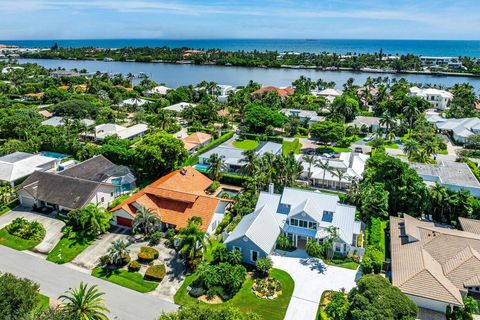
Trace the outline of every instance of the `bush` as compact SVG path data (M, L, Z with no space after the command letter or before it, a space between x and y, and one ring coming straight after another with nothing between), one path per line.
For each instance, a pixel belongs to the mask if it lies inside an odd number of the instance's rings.
M208 192L213 193L220 187L220 182L218 181L213 181L212 183L207 189Z
M281 250L290 251L294 249L293 243L292 242L288 237L284 235L280 235L277 239L276 244L277 248Z
M222 299L227 300L235 295L242 286L246 278L246 270L244 266L240 265L232 265L229 263L224 262L216 265L203 265L199 268L198 273L199 274L198 283L201 283L203 288L207 290L207 291L215 287L221 287L223 290L223 295Z
M162 239L162 232L158 231L156 231L154 232L148 236L149 242L154 245L159 244L161 239Z
M145 275L145 279L159 281L159 282L162 281L165 276L166 272L166 270L165 265L161 264L163 265L157 265L151 266L146 270Z
M243 139L253 140L258 141L267 141L279 143L283 143L283 138L279 136L270 136L258 134L246 133L242 133L240 137Z
M231 185L238 186L242 187L248 181L248 177L244 176L236 175L234 174L224 173L221 178L221 181L222 183Z
M189 295L195 298L197 298L205 294L206 292L204 288L200 286L198 287L191 287L193 288L189 291Z
M226 227L232 220L232 214L229 212L227 212L222 220L218 225L215 231L216 234L219 234L223 232L223 231Z
M381 245L382 239L382 233L383 231L381 221L379 218L376 218L372 217L371 220L369 231L369 236L368 243L371 245L377 246L382 249L382 243Z
M128 270L131 272L135 272L140 270L141 266L141 264L139 262L135 261L131 261L128 265Z
M175 231L174 229L168 229L166 235L166 240L167 238L166 245L168 247L174 248L173 247L174 245Z
M6 226L6 231L10 234L17 237L27 240L31 240L40 241L44 238L45 234L45 230L41 223L34 221L29 222L24 218L15 218L10 224Z
M99 258L99 262L101 266L105 266L111 264L111 260L109 256L108 255L104 255Z
M121 256L121 260L117 261L117 264L116 262L115 266L120 267L122 267L130 263L131 259L129 255L127 254Z
M306 250L307 254L313 257L321 258L323 253L323 248L316 240L310 239L309 241L308 239L306 246Z
M158 250L155 249L150 247L141 247L140 251L138 254L138 260L142 262L150 262L158 258L159 254Z
M209 289L208 290L206 294L207 294L207 298L210 299L214 297L216 295L221 296L219 297L226 296L224 291L222 287L216 286Z
M384 256L383 252L374 246L367 246L365 252L362 262L362 269L364 274L372 273L372 272L377 274L381 272L382 268L383 268ZM363 268L367 268L367 270L363 270Z
M256 267L258 271L262 277L266 277L269 275L270 271L273 266L273 261L268 257L264 257L259 259L256 261Z

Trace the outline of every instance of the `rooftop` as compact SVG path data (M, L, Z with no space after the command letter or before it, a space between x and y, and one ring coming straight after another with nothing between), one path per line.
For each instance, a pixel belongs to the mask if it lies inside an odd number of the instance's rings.
M27 153L21 152L17 152L0 157L0 180L12 182L25 177L33 173L34 171L48 169L50 168L49 164L53 164L58 160L55 158L47 157L40 155L35 155Z
M415 169L420 176L427 181L438 182L442 184L447 184L459 186L465 186L480 187L480 183L476 178L469 167L466 163L449 161L438 160L436 164L428 164L412 162L408 164Z
M275 92L281 97L287 97L293 95L295 91L292 87L284 87L266 86L268 87L263 87L253 92L252 95L262 95L267 92Z

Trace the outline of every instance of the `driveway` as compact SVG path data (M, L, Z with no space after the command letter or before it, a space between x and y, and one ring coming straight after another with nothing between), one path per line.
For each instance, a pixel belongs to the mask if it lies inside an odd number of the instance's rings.
M294 292L286 313L285 320L294 320L298 319L307 320L314 320L316 315L322 293L326 290L334 290L338 291L343 288L347 291L356 286L355 280L359 275L357 271L343 268L330 266L323 263L320 259L308 257L304 250L297 250L284 256L276 254L272 255L274 267L285 271L289 273L295 282Z
M0 230L17 218L22 217L29 221L36 221L41 223L44 227L46 231L45 237L43 241L37 246L32 251L47 255L53 248L63 235L61 230L65 226L64 222L60 220L55 218L55 214L46 215L34 212L27 208L23 207L18 207L13 210L1 216L0 217Z
M129 235L129 231L126 229L118 227L113 227L109 232L103 235L92 244L88 247L79 255L72 261L72 263L83 268L90 270L94 268L98 263L100 257L106 255L113 241L119 240L128 241Z
M163 300L158 297L143 294L117 285L67 267L49 262L27 253L18 251L0 245L0 272L9 272L17 276L27 278L32 280L40 285L40 292L49 297L56 299L70 288L77 288L81 282L91 285L97 285L100 292L105 293L104 298L105 305L110 309L109 318L120 320L152 320L157 319L162 312L169 312L174 311L179 307L174 304Z

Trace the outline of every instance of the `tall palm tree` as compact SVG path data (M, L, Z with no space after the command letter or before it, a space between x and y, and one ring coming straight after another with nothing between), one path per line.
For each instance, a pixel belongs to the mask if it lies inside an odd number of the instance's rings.
M289 154L291 155L286 156L287 160L286 173L287 174L285 178L284 185L287 186L291 186L295 184L296 179L300 176L303 171L303 167L300 161L296 161L296 160L293 154Z
M132 228L134 233L140 232L144 234L144 235L148 235L157 230L161 226L161 222L160 217L156 214L150 209L142 206L136 213L136 215L134 219Z
M179 252L185 255L187 264L189 267L193 267L195 260L200 257L202 252L206 245L206 233L200 229L200 225L196 219L190 219L187 226L180 229L177 238L179 241L178 247L180 248Z
M109 309L105 306L103 297L104 293L98 291L96 284L88 288L89 287L81 281L79 288L71 289L58 298L66 303L62 308L65 312L82 320L109 320L105 313L109 313Z
M215 153L209 156L208 162L209 166L208 171L210 178L215 181L219 181L221 178L222 174L227 168L227 166L224 161L222 157Z
M436 217L439 218L443 217L444 205L442 205L448 197L448 195L445 187L439 183L435 183L429 190L430 195L431 207L433 208L433 212L434 214L438 214L438 210L440 210L440 217Z
M407 156L407 158L411 158L412 156L413 155L417 153L419 149L419 145L418 142L412 139L406 139L403 144L403 150Z
M314 166L319 168L323 170L322 186L325 186L325 180L326 172L330 172L331 170L330 164L329 163L329 159L323 160L322 162L322 159L318 159L314 162Z
M129 243L119 239L112 242L111 246L108 250L107 255L112 263L115 265L121 265L122 262L127 255L128 257L129 251L128 249Z
M333 248L334 243L339 239L339 235L338 228L334 226L330 226L325 229L328 234L326 238L324 238L323 243L325 250L327 260L332 258L334 253Z
M338 189L341 189L341 180L346 177L347 174L346 171L344 171L338 168L333 168L332 171L332 175L336 176L338 179Z
M242 170L245 174L249 176L253 176L257 168L257 160L259 156L258 155L255 151L256 150L247 150L242 153L245 157L240 160L240 163L245 163L245 164L242 168Z
M394 116L389 112L387 111L388 112L384 112L380 118L380 119L379 123L386 128L386 132L388 133L396 124L396 120Z
M312 173L312 166L315 162L316 159L314 155L305 155L301 158L308 164L308 179L311 179Z

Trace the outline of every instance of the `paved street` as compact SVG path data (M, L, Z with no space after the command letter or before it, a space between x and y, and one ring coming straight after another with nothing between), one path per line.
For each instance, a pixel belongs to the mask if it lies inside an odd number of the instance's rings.
M288 272L295 282L294 292L286 313L285 320L295 320L299 319L306 320L314 320L315 318L322 293L326 290L334 290L339 291L342 287L347 291L356 286L355 280L359 275L356 270L352 270L343 268L325 265L320 259L308 257L304 250L297 250L284 256L276 255L272 256L274 267Z
M98 286L100 291L105 293L105 301L106 305L111 311L109 315L110 319L127 320L154 320L163 312L175 311L178 307L174 304L163 300L151 295L147 295L125 288L113 284L72 269L43 260L27 253L20 252L0 245L0 272L9 272L21 277L26 277L38 283L41 287L41 293L50 297L56 298L70 288L78 287L81 281L92 285L94 284Z
M37 246L32 250L44 254L48 254L53 248L63 235L62 231L61 231L65 224L64 222L58 219L54 218L52 213L50 216L34 212L27 208L22 207L18 207L13 210L1 216L0 217L0 229L11 223L16 218L22 217L29 221L36 221L41 223L44 227L46 231L45 237L43 241Z

